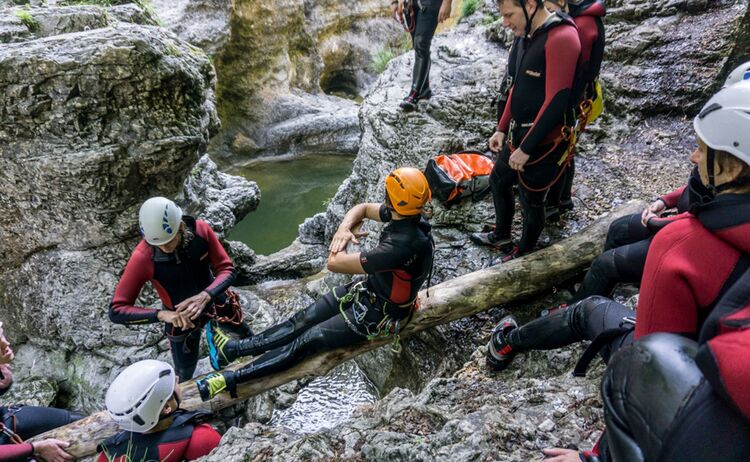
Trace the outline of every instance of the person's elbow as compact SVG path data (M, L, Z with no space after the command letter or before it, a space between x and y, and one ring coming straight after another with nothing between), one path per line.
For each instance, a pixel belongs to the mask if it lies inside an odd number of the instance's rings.
M118 311L114 303L111 303L109 307L108 314L109 319L112 323L119 324L126 324L126 322L124 318Z

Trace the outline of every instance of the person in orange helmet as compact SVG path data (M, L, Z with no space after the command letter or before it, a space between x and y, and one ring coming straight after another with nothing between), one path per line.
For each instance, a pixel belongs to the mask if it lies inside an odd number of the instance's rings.
M399 331L410 319L417 305L418 291L431 273L434 247L430 226L421 213L431 194L425 175L417 168L403 167L393 171L385 179L386 198L384 204L368 203L358 204L348 211L330 243L327 269L333 272L356 275L361 274L367 277L336 288L300 312L255 336L233 340L214 322L207 326L210 356L223 367L241 356L263 355L241 369L210 374L196 382L203 401L208 400L226 389L235 397L237 384L287 369L313 354L363 342L380 337L392 337L397 349ZM351 253L346 251L349 242L357 244L366 233L360 231L365 218L389 224L382 231L378 245L373 250Z

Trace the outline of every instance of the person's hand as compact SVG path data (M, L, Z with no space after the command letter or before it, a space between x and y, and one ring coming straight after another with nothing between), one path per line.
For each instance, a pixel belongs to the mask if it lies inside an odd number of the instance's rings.
M491 151L495 152L499 152L502 150L505 139L505 133L500 132L496 131L492 136L489 141L489 147Z
M523 152L521 148L517 148L509 158L509 166L514 170L522 172L524 171L524 166L528 161L530 156Z
M580 462L581 460L580 456L578 451L569 449L555 448L548 449L544 449L543 453L545 456L544 462Z
M186 316L182 314L175 311L165 310L160 310L157 315L158 319L163 322L172 324L173 326L184 330L191 329L195 327L194 323Z
M657 199L657 200L650 204L642 213L642 223L645 227L651 218L660 217L662 213L666 210L666 204L661 199Z
M47 439L32 443L33 451L33 455L38 457L48 462L65 462L74 460L74 457L66 452L64 449L69 447L69 443L55 439Z
M450 18L451 14L452 0L443 0L439 13L438 18L438 22L441 23Z
M329 246L329 252L333 253L337 253L345 250L349 242L352 242L356 244L360 243L358 239L368 235L368 233L360 231L361 224L351 229L338 229L333 237L330 245Z
M197 319L203 311L206 306L211 300L211 297L205 290L195 295L184 300L175 306L176 311L191 320Z
M398 23L403 23L403 9L404 7L403 0L391 0L391 6L392 16Z

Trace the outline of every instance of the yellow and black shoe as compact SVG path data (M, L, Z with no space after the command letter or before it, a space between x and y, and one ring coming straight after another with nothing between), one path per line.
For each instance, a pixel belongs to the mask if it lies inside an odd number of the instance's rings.
M200 394L202 401L207 401L213 398L220 393L226 390L230 392L230 397L237 398L235 373L232 371L225 371L220 373L211 373L202 378L199 379L195 382Z
M208 344L210 361L211 365L214 370L221 370L237 358L232 353L231 343L233 339L223 331L215 320L207 322L206 329L206 339Z

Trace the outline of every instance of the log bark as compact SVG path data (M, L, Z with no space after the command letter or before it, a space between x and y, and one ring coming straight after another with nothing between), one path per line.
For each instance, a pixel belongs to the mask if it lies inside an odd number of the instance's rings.
M579 233L539 251L501 265L477 271L442 283L429 288L429 297L425 291L420 292L421 307L401 333L402 338L423 330L481 312L492 307L528 297L546 290L582 272L602 250L607 230L612 221L622 216L642 211L648 205L642 201L632 201L614 212L600 218ZM239 398L234 399L224 392L205 404L201 400L193 380L181 385L183 396L182 408L190 410L201 409L216 411L298 378L323 375L336 366L356 356L389 343L390 339L381 339L316 355L286 371L240 385L238 389ZM97 443L118 431L105 412L99 412L77 422L51 431L36 437L32 441L47 438L55 438L72 443L68 450L76 458L95 454ZM234 369L244 366L246 362L230 368Z

